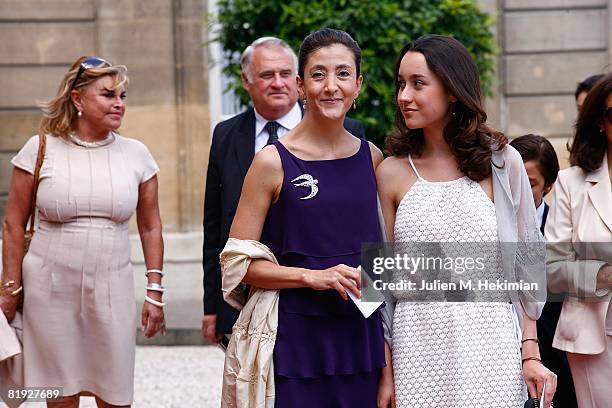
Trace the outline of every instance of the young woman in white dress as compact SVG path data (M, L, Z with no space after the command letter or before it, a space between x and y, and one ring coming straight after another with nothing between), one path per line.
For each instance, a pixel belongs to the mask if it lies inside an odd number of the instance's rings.
M481 91L477 69L467 49L458 41L446 36L432 35L422 37L404 47L396 65L397 131L387 139L387 149L391 155L377 169L378 186L388 239L396 243L453 242L508 242L513 235L516 241L525 241L530 232L538 229L529 183L519 154L507 144L507 137L485 124L486 115L482 107ZM525 382L531 397L540 396L546 382L546 408L556 389L556 376L540 363L535 322L542 308L523 293L520 298L494 302L412 302L407 292L395 292L396 304L388 347L394 365L385 369L382 380L388 386L379 399L383 406L394 399L398 407L420 406L443 407L489 406L515 408L522 407L526 397ZM498 249L489 268L489 278L503 278L508 269L521 268L518 263L507 269ZM539 269L544 276L543 257ZM540 232L532 232L536 242ZM519 326L522 338L518 337Z

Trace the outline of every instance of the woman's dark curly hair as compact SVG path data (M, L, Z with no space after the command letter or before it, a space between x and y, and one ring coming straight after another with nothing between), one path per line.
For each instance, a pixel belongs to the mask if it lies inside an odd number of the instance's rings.
M607 150L607 135L602 129L602 121L606 121L605 115L607 108L607 98L612 92L612 73L609 73L600 79L596 84L588 93L579 112L575 128L576 128L574 137L571 143L568 147L570 154L570 163L580 167L586 172L590 172L595 170L600 167Z
M448 110L453 113L444 129L444 137L458 161L460 170L470 178L479 182L491 174L491 152L503 149L509 140L502 133L485 124L487 117L482 105L482 97L478 70L470 54L463 44L451 37L439 35L425 35L403 47L394 70L397 79L402 59L407 52L418 52L424 55L429 69L440 78L447 92L455 97L456 101ZM386 147L388 153L395 156L403 157L409 154L421 155L424 145L424 136L423 129L409 129L397 103L397 96L400 90L398 81L396 80L395 97L396 109L395 122L397 130L386 138Z

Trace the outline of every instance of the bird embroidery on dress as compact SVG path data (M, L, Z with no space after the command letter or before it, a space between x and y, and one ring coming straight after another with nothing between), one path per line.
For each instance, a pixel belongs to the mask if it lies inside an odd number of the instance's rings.
M303 174L290 181L295 184L292 184L297 187L310 187L311 189L310 193L307 196L299 198L304 200L313 198L318 192L317 183L318 185L318 180L313 178L313 176L309 174ZM295 183L298 181L303 181L301 182Z

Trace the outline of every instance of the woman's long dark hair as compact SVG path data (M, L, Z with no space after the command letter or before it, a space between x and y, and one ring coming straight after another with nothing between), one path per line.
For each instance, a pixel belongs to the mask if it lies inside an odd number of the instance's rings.
M607 135L602 129L602 121L608 120L604 117L607 106L607 98L612 92L612 73L609 73L597 82L597 83L588 93L580 110L577 118L575 135L571 143L568 147L570 154L570 163L580 167L586 172L590 172L599 168L603 160L607 150Z
M395 69L396 78L398 77L401 60L407 52L418 52L424 55L429 69L440 78L447 92L457 98L448 111L453 113L442 134L457 159L461 171L475 181L480 181L491 175L491 152L503 149L509 140L502 133L486 125L487 116L482 105L482 95L477 67L467 49L458 41L448 36L436 35L427 35L405 45L398 58ZM400 109L396 106L395 122L397 130L386 138L386 149L389 154L402 157L410 154L421 155L424 144L424 136L423 129L408 129ZM397 96L400 90L398 81L396 79L395 101L397 105Z

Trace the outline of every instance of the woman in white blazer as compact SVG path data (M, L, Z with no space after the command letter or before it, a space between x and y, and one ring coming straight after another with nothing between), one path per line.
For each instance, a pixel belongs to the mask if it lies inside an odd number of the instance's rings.
M612 319L612 194L611 187L612 165L612 72L597 83L588 95L579 114L576 126L576 132L570 148L570 162L572 166L559 173L545 231L550 243L547 254L548 287L554 292L567 292L552 346L567 352L580 408L595 408L612 407Z

